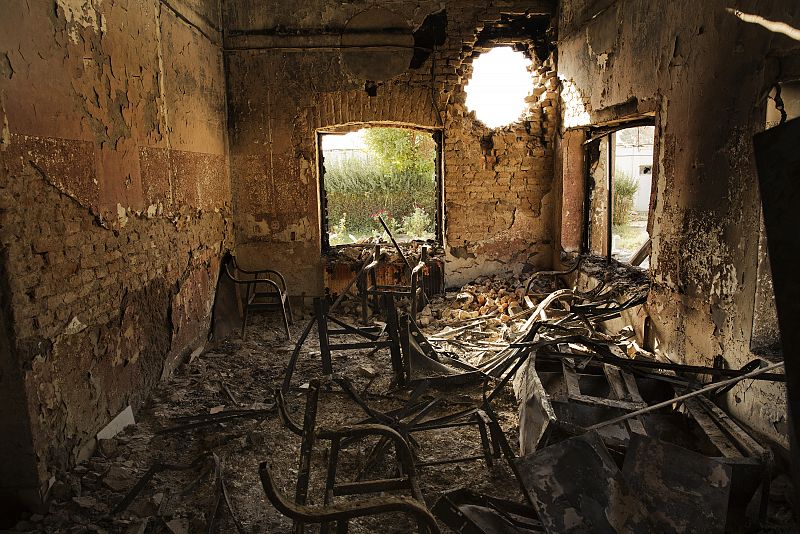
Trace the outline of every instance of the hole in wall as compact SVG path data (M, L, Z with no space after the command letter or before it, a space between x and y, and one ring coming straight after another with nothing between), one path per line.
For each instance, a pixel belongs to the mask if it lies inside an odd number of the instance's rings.
M447 17L446 9L438 12L428 15L418 29L414 31L413 35L414 39L414 53L410 65L410 69L417 69L423 66L435 47L443 45L446 41Z
M490 128L498 128L519 121L527 107L525 99L531 92L533 87L532 77L529 70L533 62L523 54L510 47L498 47L477 56L472 63L473 74L465 89L467 94L466 103L468 109L475 112L477 119Z

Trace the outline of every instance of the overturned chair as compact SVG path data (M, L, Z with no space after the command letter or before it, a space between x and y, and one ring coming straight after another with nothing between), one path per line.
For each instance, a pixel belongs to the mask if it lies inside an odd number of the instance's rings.
M293 520L295 533L302 533L306 523L321 523L320 533L328 533L332 523L336 523L336 533L347 532L349 519L400 511L415 519L421 532L435 534L440 532L437 523L426 506L418 484L412 451L405 439L397 432L388 426L377 424L359 424L330 429L316 429L316 418L320 385L318 380L311 380L308 391L303 426L298 425L289 416L281 390L276 388L275 395L280 414L287 428L302 438L296 492L294 501L287 498L277 487L266 462L261 463L259 472L264 490L273 505L282 513ZM346 443L370 436L387 439L395 445L397 477L364 481L336 483L339 450ZM324 503L320 505L307 505L308 489L310 478L312 452L317 439L330 441L324 496ZM410 492L411 497L397 496L376 497L339 504L332 503L335 496L355 495L404 490Z
M231 255L225 266L225 271L228 277L237 285L245 285L245 298L242 312L243 316L241 330L241 337L246 340L246 328L249 315L252 311L269 310L281 310L284 327L287 339L291 340L289 325L293 323L292 311L289 303L285 278L280 272L271 269L245 270L238 265L235 257Z

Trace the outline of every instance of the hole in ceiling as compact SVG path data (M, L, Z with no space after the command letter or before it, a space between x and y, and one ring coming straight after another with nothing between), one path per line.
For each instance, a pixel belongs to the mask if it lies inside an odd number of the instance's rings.
M442 10L436 13L428 15L418 29L414 31L413 35L414 39L414 53L410 64L410 68L415 69L419 68L423 65L430 55L435 47L443 45L446 41L447 15L446 10Z
M476 117L488 127L495 128L505 126L519 120L526 109L525 97L529 95L533 87L532 77L529 69L533 62L522 53L515 51L510 47L498 47L479 55L472 63L473 71L472 76L465 89L467 94L466 103L468 109L475 112Z

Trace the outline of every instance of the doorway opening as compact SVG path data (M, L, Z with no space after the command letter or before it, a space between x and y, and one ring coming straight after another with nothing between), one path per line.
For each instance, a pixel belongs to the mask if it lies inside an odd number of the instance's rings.
M613 128L609 133L601 132L591 141L589 149L589 183L591 187L589 203L589 250L595 254L612 257L622 262L644 267L649 267L649 223L651 215L653 185L654 125L641 124Z

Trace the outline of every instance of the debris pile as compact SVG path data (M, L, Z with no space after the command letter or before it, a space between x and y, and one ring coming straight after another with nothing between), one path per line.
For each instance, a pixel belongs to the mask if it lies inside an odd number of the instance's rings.
M554 276L532 276L498 275L479 277L456 292L448 292L445 297L431 298L430 305L422 310L417 320L428 340L443 352L452 354L473 365L479 365L492 356L508 348L508 344L516 339L530 326L529 320L540 299L563 286L563 282Z
M564 272L542 272L529 277L485 276L447 295L432 297L418 314L414 303L405 313L397 303L401 295L414 302L422 281L413 277L411 286L389 286L358 279L386 258L373 250L361 272L332 304L315 298L313 317L298 311L290 342L284 340L278 318L259 316L246 341L234 336L187 363L140 414L136 425L100 443L96 455L53 484L51 513L19 523L17 532L283 532L318 523L323 531L408 532L420 525L433 534L444 524L456 532L487 533L616 531L625 532L724 532L750 521L753 526L796 526L786 511L786 490L770 491L774 464L771 452L713 403L722 390L741 380L784 380L776 365L755 360L740 370L674 364L640 348L630 327L613 334L604 330L604 323L645 302L648 279L616 269L598 270L591 259ZM600 281L582 292L574 282L589 271ZM364 300L380 320L362 325ZM351 287L357 297L347 304Z

